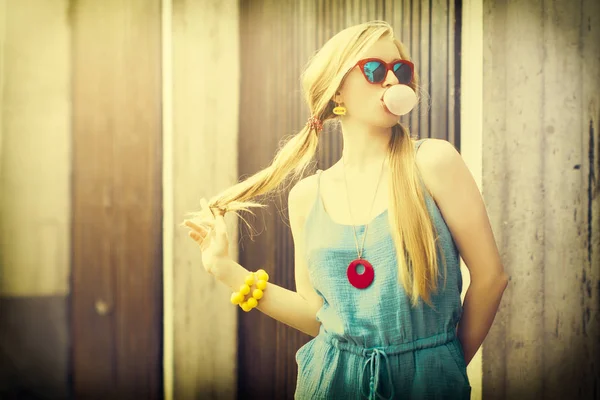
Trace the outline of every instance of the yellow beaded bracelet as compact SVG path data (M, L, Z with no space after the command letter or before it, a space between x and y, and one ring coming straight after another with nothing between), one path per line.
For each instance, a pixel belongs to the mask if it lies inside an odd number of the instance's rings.
M238 304L247 313L258 306L258 301L262 298L270 276L262 269L260 269L255 272L251 272L245 279L245 283L241 286L239 291L232 293L231 300L232 305ZM256 284L256 288L252 293L252 297L245 299L245 295L249 294L254 283Z

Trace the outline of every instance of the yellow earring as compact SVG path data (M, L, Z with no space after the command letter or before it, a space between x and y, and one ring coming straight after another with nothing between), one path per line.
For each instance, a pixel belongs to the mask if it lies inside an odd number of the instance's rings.
M338 105L340 104L336 102L337 106L333 109L333 113L336 115L346 115L346 108L342 106Z

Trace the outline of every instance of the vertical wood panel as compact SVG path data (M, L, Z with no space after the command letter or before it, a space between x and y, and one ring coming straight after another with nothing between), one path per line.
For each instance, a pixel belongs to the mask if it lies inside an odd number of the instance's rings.
M460 84L460 67L456 65L456 61L461 59L455 55L460 54L460 37L461 27L457 20L457 16L459 16L461 11L460 1L452 0L448 0L447 6L448 16L446 25L447 67L446 79L447 103L446 111L447 127L447 132L444 134L448 141L452 142L460 150L460 136L457 126L460 119L458 115L460 108L460 96L458 96Z
M402 120L409 127L411 134L420 132L420 119L419 115L427 108L428 99L423 96L424 92L422 89L424 78L421 74L422 64L422 57L423 49L420 45L421 41L421 1L410 1L410 18L409 22L413 32L410 38L410 42L406 42L406 46L407 46L412 59L415 64L415 70L419 78L419 86L417 89L417 93L419 97L419 101L412 112Z
M269 5L273 12L273 36L272 47L282 50L273 53L277 57L274 66L281 69L279 74L280 78L275 80L277 90L273 92L272 97L276 105L275 128L270 133L277 131L286 136L292 133L292 127L288 124L290 112L288 95L294 86L290 79L290 68L280 68L288 63L291 58L291 51L294 47L290 41L292 37L285 29L290 25L292 5L288 2L278 1ZM277 329L275 347L279 351L276 356L274 366L273 393L286 393L293 389L288 386L294 381L295 371L292 364L286 362L290 354L293 354L293 331L289 329ZM278 196L274 201L274 207L271 214L274 219L280 223L274 223L275 237L276 258L275 265L289 265L289 260L293 259L290 248L286 244L286 232L289 228L289 223L284 216L287 205L282 197ZM288 282L293 281L293 268L279 268L278 273L282 282Z
M172 113L173 172L172 181L174 217L176 222L181 221L190 210L199 210L199 201L202 197L209 198L237 182L237 156L238 124L245 124L238 117L240 64L238 54L247 37L239 34L239 10L237 1L202 1L174 0L172 4L172 36L169 40L172 47ZM175 400L198 399L232 399L236 397L237 381L237 308L229 303L230 291L203 268L197 244L188 238L188 230L175 227L173 270L173 396ZM237 260L237 218L229 212L226 218L230 242L229 255ZM259 30L250 26L247 35L254 39ZM256 130L252 139L261 142L260 131ZM244 65L250 69L256 66Z
M70 248L70 104L70 30L67 12L68 1L18 0L0 0L0 398L67 398L69 394L69 333L68 307Z
M246 29L253 31L247 42L241 48L241 58L240 121L245 121L240 126L238 146L239 161L239 173L241 177L247 176L267 166L273 157L277 141L270 140L272 135L281 135L272 124L274 112L267 107L273 100L269 89L275 79L278 66L272 64L272 56L276 52L270 41L274 34L271 30L273 25L266 17L270 2L242 1L240 19L246 22L241 26L240 37L246 36ZM273 398L276 386L275 375L277 340L276 321L261 313L245 313L238 310L239 320L238 393L250 393L257 398ZM272 267L276 264L276 239L273 233L275 227L272 215L278 215L269 208L268 213L257 211L256 217L243 215L258 233L247 247L241 242L239 263L249 270L264 268L269 271L270 281L278 285L283 285L278 271ZM250 235L244 225L239 223L242 242ZM252 154L252 157L243 157L242 154Z
M3 168L3 147L4 123L4 88L6 79L4 75L6 70L5 57L6 36L7 24L7 20L6 16L8 8L7 7L6 0L0 0L0 176L2 176Z
M419 57L416 61L418 62L418 68L421 80L420 85L424 93L423 93L420 106L418 110L419 123L418 128L419 137L423 138L432 136L430 133L430 122L431 116L430 112L433 99L432 97L430 84L431 78L431 72L430 61L431 55L430 40L431 14L430 1L420 1L420 31L418 35L420 39Z
M412 39L415 35L412 34L414 28L412 25L411 15L412 11L412 0L402 0L396 2L399 11L397 23L398 28L394 27L395 36L402 42L411 56L416 68L417 66L415 56L413 52L418 50L411 47L412 43ZM409 129L411 128L409 124L411 118L414 113L412 112L407 115L401 116L400 120L402 124L408 125Z
M69 291L69 228L70 188L69 184L70 162L70 105L69 100L70 70L69 27L66 12L68 1L58 1L53 3L37 0L3 0L3 12L4 60L0 74L3 78L0 93L2 98L0 176L0 236L0 293L4 296L18 296L67 295Z
M455 26L459 27L455 32L455 55L456 70L461 72L456 74L456 89L460 94L456 98L455 108L460 110L459 117L455 118L454 125L457 133L461 132L455 145L459 149L463 159L473 176L474 182L481 192L482 186L483 88L484 57L483 6L481 0L456 0L454 13L456 17ZM486 342L474 355L467 368L467 372L472 386L471 399L482 399L482 376L483 367L488 367L489 362L482 363L482 353L490 344ZM463 301L470 288L471 280L470 274L464 260L461 259L461 271L463 279L463 285L461 295Z
M239 139L239 175L243 178L267 166L273 160L277 144L286 136L296 134L303 126L309 116L301 94L300 75L309 57L333 35L348 26L374 19L384 19L394 27L396 36L403 41L417 66L427 89L431 77L428 52L431 42L429 32L431 26L429 13L436 13L437 31L436 64L431 68L440 81L440 88L430 97L438 109L436 126L426 122L430 117L427 105L418 110L419 115L413 117L425 130L413 130L414 135L448 138L448 125L454 120L443 111L454 98L447 86L447 73L459 73L454 68L450 69L449 53L454 51L454 36L449 37L449 31L455 29L446 15L454 5L442 0L434 7L420 5L418 1L402 0L373 2L362 0L323 0L292 2L255 1L245 0L240 3L241 68L240 134ZM251 393L254 398L292 399L295 388L297 370L294 355L310 337L278 322L263 314L239 312L239 393ZM267 210L256 210L256 217L245 215L259 234L249 243L246 228L241 225L242 241L247 241L240 251L240 263L252 271L261 267L268 268L273 283L294 290L293 245L287 212L287 190L269 202L270 206ZM342 143L340 129L329 123L321 134L315 167L326 170L341 157Z
M40 296L26 297L0 297L0 399L69 399L69 346L67 300L66 296Z
M73 42L73 234L72 356L74 396L88 398L142 398L153 399L162 397L161 328L162 319L161 174L160 7L158 1L139 1L126 2L106 2L80 1L72 4Z
M447 91L448 77L447 67L448 57L448 36L447 32L448 20L448 7L447 0L432 0L431 5L431 23L430 28L431 36L429 46L431 57L430 79L429 80L432 100L430 114L430 133L431 137L442 138L446 138L448 133L448 121L447 117L448 103Z

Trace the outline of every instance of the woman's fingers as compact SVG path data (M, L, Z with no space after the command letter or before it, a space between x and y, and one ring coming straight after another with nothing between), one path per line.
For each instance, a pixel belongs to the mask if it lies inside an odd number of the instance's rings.
M208 226L206 227L200 226L189 220L186 220L184 223L186 226L199 232L200 233L206 232L209 229L214 227L214 222L205 222L202 224Z
M200 236L197 232L193 231L189 231L188 234L192 239L196 241L200 241L201 237Z
M202 245L207 235L206 234L202 235L194 231L190 231L188 234L191 238L199 244Z
M217 213L217 215L215 218L215 223L214 228L215 226L215 231L218 235L222 235L226 234L227 230L226 221L225 223L224 217L222 213Z
M209 227L200 226L196 224L189 220L185 220L183 225L191 229L192 229L188 234L191 238L201 245L210 233L214 227L214 223L210 224L205 224Z
M227 229L224 217L224 212L216 208L212 209L208 207L208 201L203 197L200 202L202 208L199 216L199 222L195 223L190 220L184 220L183 225L191 229L193 229L187 234L195 241L202 245L209 236L215 239L218 237L222 237L227 238Z

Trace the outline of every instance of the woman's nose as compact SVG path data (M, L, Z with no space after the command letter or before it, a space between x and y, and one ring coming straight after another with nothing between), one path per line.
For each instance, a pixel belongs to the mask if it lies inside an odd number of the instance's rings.
M386 87L395 85L399 84L399 81L395 74L390 70L388 70L384 82L384 86Z

